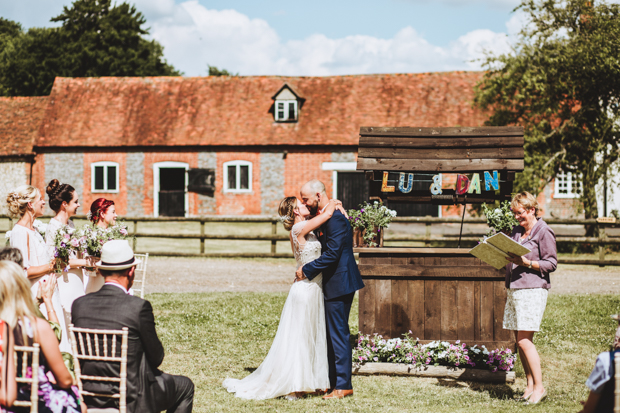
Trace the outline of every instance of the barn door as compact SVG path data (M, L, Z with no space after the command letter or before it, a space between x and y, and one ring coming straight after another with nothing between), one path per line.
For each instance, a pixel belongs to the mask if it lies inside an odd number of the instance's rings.
M159 216L180 217L185 216L185 194L186 168L163 167L159 169Z
M337 199L343 202L343 206L346 210L351 209L357 209L361 203L369 200L369 185L363 172L339 172L337 174Z

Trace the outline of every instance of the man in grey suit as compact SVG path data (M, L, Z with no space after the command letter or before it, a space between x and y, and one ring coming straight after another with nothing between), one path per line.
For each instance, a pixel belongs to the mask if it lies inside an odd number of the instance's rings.
M193 405L194 385L188 377L167 374L157 370L164 358L164 349L157 335L152 307L148 301L129 295L128 291L134 283L135 267L140 261L135 259L133 251L126 240L113 240L103 245L101 259L96 265L106 281L104 286L98 291L81 297L74 301L72 308L72 320L75 327L118 330L128 326L127 399L127 412L158 412L163 411L179 413L191 412ZM104 376L118 376L120 367L118 363L109 363L98 361L82 360L80 365L83 375ZM118 384L111 382L104 383L83 381L84 390L96 393L112 393L118 391ZM88 408L118 408L118 400L107 398L85 396L85 402ZM120 356L120 344L117 348Z

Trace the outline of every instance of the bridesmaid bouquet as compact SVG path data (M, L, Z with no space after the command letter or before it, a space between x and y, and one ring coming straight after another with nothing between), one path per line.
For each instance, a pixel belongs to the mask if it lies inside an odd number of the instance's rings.
M64 224L56 233L54 240L54 246L55 250L54 255L55 261L54 272L59 273L69 271L69 260L73 252L77 250L79 243L79 239L74 236L75 230Z
M82 254L94 257L100 257L102 245L111 240L126 239L130 237L126 225L122 222L112 227L105 229L95 226L91 224L87 224L83 227L75 232L73 237L77 239L76 247Z

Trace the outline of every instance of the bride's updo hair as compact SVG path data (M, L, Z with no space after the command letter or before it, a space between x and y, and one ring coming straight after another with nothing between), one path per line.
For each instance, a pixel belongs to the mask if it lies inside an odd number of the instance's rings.
M26 212L28 208L28 203L33 203L35 199L40 193L38 189L29 185L22 185L9 192L6 199L8 205L9 215L13 218L21 218Z
M278 210L279 215L285 229L289 231L291 230L294 224L295 220L295 216L294 211L297 205L297 198L293 196L282 199L280 204Z
M57 179L53 179L48 185L46 189L47 194L49 199L49 206L54 212L58 213L63 201L69 203L70 203L73 197L75 190L71 185L67 184L61 184Z

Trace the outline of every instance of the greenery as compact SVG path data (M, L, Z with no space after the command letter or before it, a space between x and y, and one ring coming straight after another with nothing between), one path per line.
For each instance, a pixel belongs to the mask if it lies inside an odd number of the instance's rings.
M388 228L392 220L396 215L396 211L388 209L382 202L375 201L372 204L365 202L359 205L359 210L352 209L348 211L349 219L352 227L363 232L364 243L372 247L377 245L376 239L381 229Z
M238 76L238 73L234 74L225 69L219 69L215 66L208 65L208 75L211 76Z
M16 22L0 18L0 95L9 96L31 96L48 95L51 90L55 77L146 76L164 76L181 75L163 59L163 48L157 41L145 39L149 29L144 28L146 21L144 17L135 7L126 2L114 3L110 0L75 0L71 6L65 6L61 14L51 19L52 22L60 22L62 26L55 28L32 28L26 31Z
M561 171L582 175L583 191L581 198L586 218L597 217L595 187L610 170L611 164L618 159L620 135L618 125L620 90L620 5L588 0L525 0L515 10L523 13L528 20L511 52L500 56L487 56L483 66L488 70L476 89L475 105L493 110L487 125L523 125L525 129L525 170L516 181L516 191L526 190L536 194Z
M525 378L520 363L516 364L517 383L513 384L489 384L438 379L389 376L353 376L355 396L338 401L325 401L316 396L293 402L281 399L260 401L248 401L236 398L221 387L221 383L226 377L242 378L258 367L268 351L275 335L286 294L258 293L207 293L203 294L151 294L147 298L153 303L158 331L166 350L166 356L161 369L169 373L188 375L196 385L194 411L198 413L207 412L365 412L379 409L383 412L415 411L444 413L463 412L478 413L482 411L523 412L524 405L512 400L525 388ZM608 350L617 325L608 317L620 309L620 297L613 295L555 295L551 293L540 332L536 334L534 341L541 356L544 382L550 397L539 406L528 406L528 412L576 412L581 408L578 401L587 399L588 390L585 383L599 353ZM358 332L358 303L355 299L350 319L351 332Z
M489 237L501 232L507 233L508 236L514 227L519 225L511 209L510 203L508 200L501 203L499 208L490 207L485 203L483 203L481 209L486 218L489 230L485 236Z
M514 367L516 356L509 348L495 349L490 351L484 346L468 346L458 340L454 344L444 341L436 341L426 344L420 344L418 340L410 336L411 332L403 334L403 337L386 339L379 335L359 335L356 345L353 350L353 363L357 366L370 362L380 362L403 363L413 366L422 367L427 365L457 367L470 367L482 369L489 369L494 372L498 370L511 371Z

